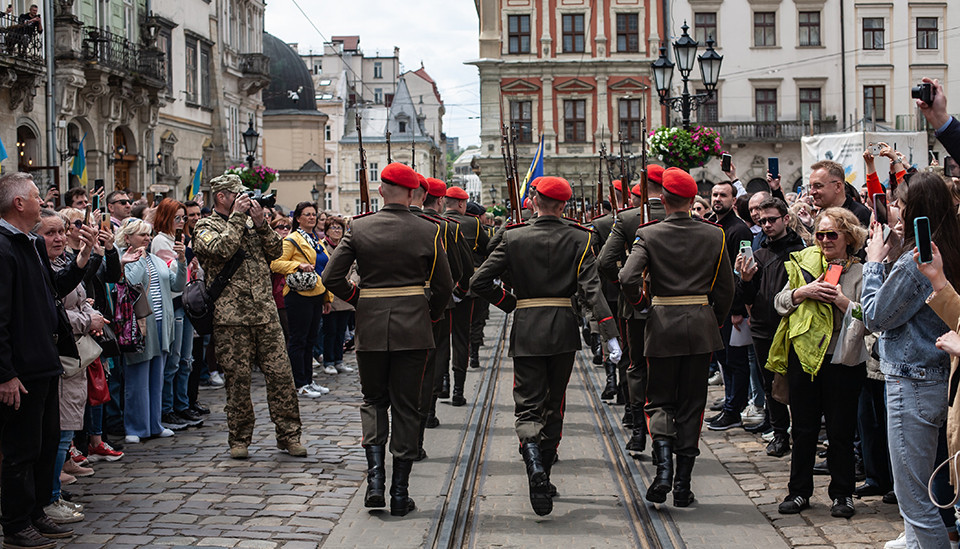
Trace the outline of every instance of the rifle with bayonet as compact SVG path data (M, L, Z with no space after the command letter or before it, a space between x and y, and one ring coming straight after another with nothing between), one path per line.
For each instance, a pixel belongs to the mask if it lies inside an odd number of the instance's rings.
M598 217L603 215L602 203L604 198L604 192L603 173L606 162L606 151L605 144L601 143L599 158L597 193L595 203L595 212L594 217Z
M641 219L642 223L646 223L650 221L650 216L648 200L649 199L648 192L647 154L646 137L646 121L645 117L641 119L641 162L640 172L641 208Z
M607 173L609 181L609 198L613 215L616 215L619 209L619 205L616 196L616 190L614 184L615 179L611 162L607 161L606 163L607 167ZM611 137L611 150L612 148L612 135ZM605 161L607 158L605 155ZM621 181L621 187L622 185L622 179Z
M416 170L415 157L416 153L415 142L415 136L414 138L411 142L411 150L412 154L411 161L411 169Z
M628 204L627 199L630 193L630 182L631 178L627 168L627 160L625 148L625 143L623 138L622 131L618 131L619 145L619 163L621 178L621 194L625 208Z
M391 140L391 132L387 130L386 134L387 160L387 164L392 163Z
M517 174L514 160L511 157L511 136L507 125L502 125L501 144L501 152L504 164L506 181L509 195L511 214L514 223L518 223L522 220L521 213L521 205L519 202L519 190L517 180Z
M359 111L355 115L360 158L359 184L360 188L360 214L368 213L370 210L370 203L369 190L367 176L367 172L366 157L362 141L361 116Z

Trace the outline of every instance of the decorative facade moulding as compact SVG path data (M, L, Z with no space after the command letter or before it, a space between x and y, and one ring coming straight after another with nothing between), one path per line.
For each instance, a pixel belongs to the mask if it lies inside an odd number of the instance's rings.
M596 88L596 86L578 78L572 78L553 85L554 90L558 92L575 93L583 93L592 91Z
M608 89L615 92L645 92L649 89L649 85L646 84L633 78L628 77L617 81L609 85Z
M531 93L540 91L540 86L523 79L516 79L501 85L501 91L507 93Z

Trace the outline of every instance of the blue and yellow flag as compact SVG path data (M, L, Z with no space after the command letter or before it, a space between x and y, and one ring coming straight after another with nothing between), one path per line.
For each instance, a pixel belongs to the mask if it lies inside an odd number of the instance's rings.
M86 187L88 183L88 176L85 158L84 142L86 134L85 133L79 144L77 153L71 163L71 169L70 174L77 176L81 184L81 186Z
M195 172L193 181L188 193L187 199L192 200L199 192L202 179L202 172L203 168L202 164L203 160L201 158L198 164L197 170Z
M531 182L535 179L543 176L544 165L543 162L544 144L543 137L541 134L538 148L524 179L523 180L520 187L521 205L528 196Z
M3 144L2 139L0 139L0 161L2 161L8 158L8 155Z

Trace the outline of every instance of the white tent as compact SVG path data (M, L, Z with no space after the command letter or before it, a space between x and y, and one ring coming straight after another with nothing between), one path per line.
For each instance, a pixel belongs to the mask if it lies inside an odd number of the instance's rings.
M876 132L859 132L820 134L802 138L802 167L804 183L808 185L808 179L811 172L810 166L820 160L833 160L843 165L846 173L846 180L858 190L866 183L863 153L869 143L886 142L905 155L908 166L915 166L919 169L928 166L927 132L878 131ZM875 162L877 174L886 188L889 172L889 161L885 158L878 158Z

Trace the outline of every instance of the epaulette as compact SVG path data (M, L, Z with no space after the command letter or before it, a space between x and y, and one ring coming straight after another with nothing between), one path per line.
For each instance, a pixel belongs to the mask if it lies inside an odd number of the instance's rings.
M652 225L658 223L663 220L658 219L654 219L640 225L638 228L640 228Z
M366 212L368 213L359 214L352 216L352 219L359 219L376 213L378 212Z
M579 229L592 234L592 233L596 233L595 229L591 227L584 226L579 224L573 224L568 226Z
M515 223L504 226L504 230L507 230L520 227L527 226L528 226L528 223L524 222L518 222L520 223Z
M480 217L481 216L474 214L472 214L468 212L467 212L462 215L465 215L470 216L479 219Z
M562 216L562 219L566 220L573 223L577 225L580 225L581 223L579 220L565 216Z
M433 222L439 224L445 223L445 220L439 218L421 211L422 212L416 212L418 216L422 218Z
M631 207L620 209L618 213L625 213L630 211L635 210L639 208L639 206L635 206Z
M696 220L704 223L709 224L722 229L721 225L715 222L706 219L701 217L694 217L692 218Z

